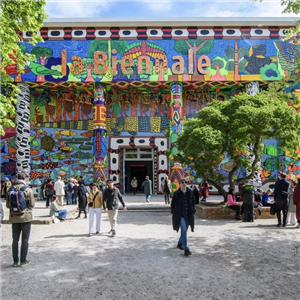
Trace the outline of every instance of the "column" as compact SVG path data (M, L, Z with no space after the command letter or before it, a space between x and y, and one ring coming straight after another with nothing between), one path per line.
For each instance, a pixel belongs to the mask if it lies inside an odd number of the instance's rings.
M107 140L106 117L106 101L104 87L101 83L97 82L95 83L94 96L93 107L94 111L93 128L94 133L93 137L94 151L94 182L106 181L107 177Z
M182 85L178 82L173 82L170 87L171 92L170 109L170 148L172 155L170 158L170 165L171 173L170 177L172 184L172 193L179 188L179 183L180 179L184 177L184 171L180 163L179 163L173 159L173 156L178 153L178 150L176 142L178 138L182 131L183 114L183 110Z
M16 169L17 173L24 172L30 178L30 89L27 83L21 82L23 83L18 83L18 87L20 90L17 95L16 116L16 150L17 148L16 157Z
M259 82L257 81L252 81L254 82L249 82L245 84L246 93L253 96L254 95L256 94L260 91L259 86ZM255 174L255 175L252 180L251 179L253 185L256 187L262 187L261 172L262 171L257 171ZM260 166L260 170L262 169L261 166L261 161L257 161L259 162L256 164ZM248 157L252 162L253 160L253 156L248 156ZM246 175L248 176L250 172L246 170Z

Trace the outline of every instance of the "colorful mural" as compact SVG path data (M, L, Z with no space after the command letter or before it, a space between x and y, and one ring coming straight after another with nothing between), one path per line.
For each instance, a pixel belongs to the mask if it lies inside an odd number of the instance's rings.
M30 87L30 165L28 169L33 185L37 178L78 177L84 173L86 183L105 180L109 176L113 176L117 182L123 183L124 179L121 148L150 146L155 150L155 184L171 171L175 181L186 175L193 183L201 181L190 168L183 169L172 161L168 161L165 150L177 151L175 141L182 130L182 122L186 119L193 117L212 100L227 101L233 96L245 90L245 83L254 81L258 82L261 89L270 82L291 76L294 72L296 59L300 54L300 45L280 39L285 29L274 26L266 28L253 28L249 27L233 28L214 27L201 29L196 27L176 28L169 27L153 28L97 28L75 29L66 27L61 29L42 28L41 33L45 41L34 46L29 43L30 35L23 32L24 41L21 50L35 56L36 60L28 64L24 74L17 73L14 66L8 67L9 72L16 82L27 82ZM279 170L286 170L290 178L300 177L299 148L295 153L283 148L277 140L264 141L265 148L262 160L262 183L274 182ZM16 166L18 143L20 136L16 136L16 131L8 128L5 135L1 140L1 181L6 176L13 179L18 171ZM288 92L293 92L289 105L300 111L300 87L294 86ZM227 177L232 163L225 157L216 170ZM235 176L244 176L244 170L239 170Z

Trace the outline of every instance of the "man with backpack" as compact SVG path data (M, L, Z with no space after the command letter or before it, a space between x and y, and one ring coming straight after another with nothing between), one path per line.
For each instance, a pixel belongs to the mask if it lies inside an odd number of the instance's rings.
M12 235L13 241L12 246L13 262L13 267L25 267L31 263L27 260L28 244L31 228L31 223L33 219L32 211L35 205L35 201L32 189L26 185L26 175L22 172L17 175L17 180L13 184L7 194L6 201L6 206L10 211L9 216L9 220L12 224ZM22 233L22 240L20 258L20 266L19 263L19 251L18 246L21 233Z

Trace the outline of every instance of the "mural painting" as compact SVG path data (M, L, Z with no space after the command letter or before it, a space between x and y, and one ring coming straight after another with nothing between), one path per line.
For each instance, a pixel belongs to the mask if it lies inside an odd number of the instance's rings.
M101 32L94 31L93 38L66 38L67 34L64 30L58 30L65 37L46 38L44 42L33 46L26 41L22 45L22 51L33 54L37 59L28 65L24 74L18 74L11 65L10 73L16 82L27 82L30 88L30 177L34 185L37 178L56 178L61 174L64 178L85 176L86 184L90 182L104 180L109 176L115 176L120 183L124 180L120 163L122 159L119 148L140 147L139 141L153 142L156 152L158 181L171 170L168 165L172 168L174 180L186 175L193 183L201 180L188 168L183 169L170 159L169 163L164 152L169 149L176 152L176 140L182 129L182 122L186 119L197 116L197 111L203 109L211 100L227 101L245 89L245 82L258 81L261 89L270 82L289 77L294 73L295 62L300 53L300 45L279 39L280 30L268 36L260 36L271 29L251 29L247 34L241 29L222 29L222 36L214 29L192 31L189 27L187 38L178 38L173 35L180 35L180 29L176 30L169 35L161 28L162 37L156 38L154 29L147 31L147 38L139 36L131 37L133 30L129 30L128 39L120 39L120 32L114 35L107 29L101 31L102 38L95 36ZM269 140L264 142L264 154L262 158L262 182L266 183L274 181L279 170L285 170L290 178L300 177L299 149L294 153L282 147L279 141ZM5 177L14 178L16 174L17 143L15 129L8 128L5 135L1 140L1 181ZM287 91L291 93L291 100L289 104L299 111L300 88L296 86ZM225 156L217 171L227 177L230 167L230 161ZM236 173L237 177L244 176L244 171L240 170ZM56 30L47 30L48 35ZM160 141L164 141L164 147L160 146ZM163 154L163 165L160 161ZM230 38L225 37L232 34Z

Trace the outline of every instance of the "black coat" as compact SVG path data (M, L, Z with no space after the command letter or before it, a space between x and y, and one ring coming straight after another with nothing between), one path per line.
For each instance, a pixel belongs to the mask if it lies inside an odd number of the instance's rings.
M280 179L282 180L278 180L275 184L274 193L274 199L276 202L276 207L277 209L281 209L282 206L287 205L288 201L288 195L289 185L291 184L284 179Z
M81 208L85 208L87 204L87 194L88 192L84 185L80 185L78 188L78 202L79 202L78 206Z
M172 199L171 208L173 227L174 230L178 231L180 227L180 223L182 215L182 210L181 212L182 206L182 200L183 194L180 188L174 194ZM191 228L192 233L194 230L194 215L196 211L195 208L195 202L192 190L188 188L187 189L188 210L188 224Z

